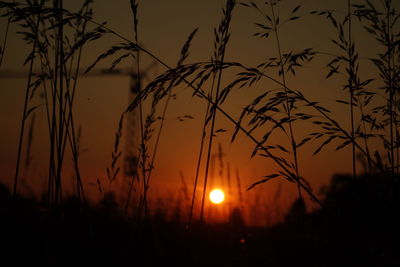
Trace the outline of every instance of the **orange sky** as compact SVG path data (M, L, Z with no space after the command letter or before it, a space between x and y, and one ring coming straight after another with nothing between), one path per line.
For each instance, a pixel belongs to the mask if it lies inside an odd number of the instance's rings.
M175 0L140 1L139 14L140 43L170 65L175 65L181 48L190 32L198 27L199 31L193 41L188 62L206 61L211 58L213 46L213 28L217 26L221 18L222 0L185 1ZM82 126L82 147L85 151L81 157L82 173L88 190L96 191L93 185L97 178L106 179L106 167L110 166L115 133L120 115L128 103L129 78L125 77L93 77L80 78L76 106L76 124ZM193 183L200 139L203 114L207 103L197 98L192 98L190 88L180 87L176 89L177 99L171 103L152 178L151 192L172 192L182 186L179 172L183 173L189 188ZM0 78L0 117L3 126L0 135L0 180L9 184L14 174L18 135L23 99L24 79ZM243 190L263 176L270 174L279 169L270 161L258 157L251 159L250 155L254 145L247 137L241 134L233 144L229 142L234 126L218 114L216 129L223 128L228 132L218 134L214 144L215 154L218 142L222 144L225 164L230 163L232 174L237 167L240 172ZM234 12L231 29L232 35L227 52L227 60L240 62L252 66L259 64L264 58L276 55L275 42L260 40L252 36L255 31L254 23L262 20L256 12L238 6ZM334 117L346 124L345 111L334 103L335 99L347 96L340 87L346 82L339 78L326 80L328 57L321 56L299 71L297 75L288 77L288 86L299 89L307 96L335 110ZM309 17L281 29L281 39L283 50L296 50L309 47L325 52L333 52L329 40L336 37L331 26L324 18ZM310 182L317 193L320 186L327 183L332 174L339 172L349 173L351 169L350 149L333 153L332 146L317 156L311 156L318 144L313 144L301 150L300 171ZM132 19L128 1L118 1L96 0L94 4L95 18L99 21L108 21L108 26L127 38L132 39ZM47 138L44 110L37 109L33 162L30 172L35 178L35 188L44 188L46 173ZM234 92L223 108L237 119L243 107L265 88L276 88L272 83L262 81L251 88L244 88ZM1 70L26 72L27 68L21 66L26 54L26 47L16 36L17 27L13 26L3 65ZM325 9L345 10L346 1L320 1L316 0L298 1L283 2L279 12L284 15L298 3L303 3L302 12ZM261 191L265 199L270 199L281 183L284 199L292 199L295 186L285 181L272 181L247 194L252 199ZM365 59L378 49L355 25L355 35L362 60L362 71L368 75L371 66ZM120 42L117 38L107 37L87 47L84 53L83 65L89 65L97 56L111 45ZM299 140L310 130L298 124ZM151 70L153 77L165 70L161 65ZM185 114L195 117L182 122L176 118ZM67 1L73 10L81 1ZM152 61L144 56L142 65L149 65ZM228 72L224 75L226 84L233 74ZM272 139L282 143L284 136L276 136ZM109 61L99 65L100 68L109 66ZM67 173L71 165L68 160L66 166ZM4 19L0 24L2 30L5 26ZM216 161L215 174L219 168ZM127 63L121 67L130 67Z

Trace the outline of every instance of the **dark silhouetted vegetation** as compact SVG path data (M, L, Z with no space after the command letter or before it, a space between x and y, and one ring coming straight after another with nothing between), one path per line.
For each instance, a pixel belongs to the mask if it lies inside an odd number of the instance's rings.
M350 175L335 175L328 186L323 189L324 201L328 207L310 213L306 213L305 202L300 198L294 202L283 223L269 227L249 227L244 224L240 210L233 208L228 222L219 224L195 222L188 228L184 217L182 221L177 213L169 219L160 211L149 216L146 221L124 216L111 195L95 205L82 206L77 198L73 197L64 200L62 213L49 213L44 202L19 196L14 200L5 186L0 187L1 234L3 246L2 266L122 266L126 264L133 264L139 266L157 266L169 264L174 266L220 266L291 266L297 264L303 266L397 266L400 262L398 241L400 237L400 185L398 177L365 174L354 178Z
M3 63L11 25L19 27L19 33L29 49L25 62L28 69L18 140L14 175L10 189L0 184L0 266L11 266L295 266L400 266L400 215L400 144L399 135L400 47L400 13L393 0L381 0L379 6L370 1L346 1L346 11L331 10L305 11L300 3L280 14L282 1L244 1L226 0L219 23L214 30L211 60L188 63L190 48L195 39L197 28L190 33L174 65L167 64L161 57L141 43L140 1L130 0L133 39L123 36L103 22L94 20L93 0L83 0L80 10L73 12L65 9L65 1L28 0L23 3L12 1L0 1L1 17L7 19L6 30L0 48L0 68ZM286 214L284 220L274 225L259 227L248 225L242 209L245 203L238 169L236 175L238 201L229 203L228 216L220 222L205 220L205 204L217 135L228 131L219 127L218 117L224 118L232 126L231 141L235 142L240 132L253 146L251 157L261 157L269 162L268 173L248 186L248 191L273 179L282 179L296 185L298 197ZM96 186L101 196L100 201L94 202L87 193L87 182L80 172L81 130L76 124L75 99L79 77L92 71L102 62L112 59L108 72L117 71L120 63L130 60L134 70L130 75L135 82L130 90L134 97L120 115L111 156L111 164L105 168L105 179L96 178ZM192 97L201 100L205 105L198 151L192 152L197 163L193 189L191 193L181 172L182 189L173 193L172 200L153 200L148 192L169 104L176 96L176 87L190 90ZM313 61L316 57L327 57L327 79L337 75L343 78L345 97L335 99L335 103L346 106L348 123L319 100L309 98L301 89L288 86L300 68ZM352 175L335 175L319 194L314 192L299 163L305 146L313 146L314 156L333 143L335 151L351 147ZM274 46L273 56L259 55L259 61L251 67L227 58L236 13L242 7L259 15L253 36ZM44 112L48 143L45 190L40 198L23 196L20 191L22 169L29 170L32 140L36 111L41 108ZM293 24L308 16L330 22L335 33L333 53L309 48L288 47L283 43L284 25ZM228 113L225 107L234 91L254 90L255 85L267 81L262 89L234 115ZM83 48L105 36L116 39L116 44L102 52L82 71ZM377 50L367 61L358 50L359 42L354 33L355 23L376 43ZM163 67L161 74L145 83L144 57ZM125 135L125 124L133 124L136 115L138 144ZM199 219L193 214L201 172L204 176L201 193ZM130 154L123 172L121 159L129 154L121 148L124 141L134 153ZM219 146L220 177L225 169L222 158L222 146ZM227 172L228 194L233 195L229 168ZM72 173L65 175L67 158L72 162ZM307 204L310 199L319 207L309 212ZM74 191L69 196L65 188L68 180ZM356 163L357 153L364 168L364 174ZM361 67L374 67L371 72L360 71ZM257 213L257 202L250 216ZM114 189L120 180L121 191ZM183 119L194 119L189 115L183 115ZM30 121L30 133L26 133Z

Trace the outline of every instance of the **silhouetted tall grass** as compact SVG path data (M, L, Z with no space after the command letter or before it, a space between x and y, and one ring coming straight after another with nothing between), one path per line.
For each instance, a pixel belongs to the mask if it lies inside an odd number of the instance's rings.
M311 140L315 140L327 135L328 137L316 151L335 140L345 140L336 148L340 149L352 143L353 172L355 173L355 148L359 149L376 168L383 169L372 159L367 142L373 135L366 132L366 123L375 122L371 129L380 125L365 113L365 105L375 95L369 92L361 94L361 89L369 84L371 80L360 82L356 74L358 55L353 44L351 33L351 5L348 1L348 15L344 22L348 24L348 41L345 40L343 29L344 25L337 23L330 12L321 11L319 15L326 15L338 29L339 39L343 44L336 42L337 46L345 48L348 58L339 56L329 63L331 70L330 75L338 71L339 60L343 60L348 63L348 79L350 115L352 128L348 131L336 121L322 105L309 100L299 91L291 90L287 85L286 72L295 73L295 68L312 59L315 54L312 49L306 49L300 52L281 53L278 29L279 23L294 22L299 19L298 13L302 6L296 6L288 18L279 22L279 17L274 11L274 3L268 3L272 17L263 12L255 2L243 3L244 6L255 8L266 18L266 24L256 24L262 30L255 35L265 38L274 33L278 50L278 56L258 65L257 68L246 67L237 62L222 62L227 41L230 16L230 8L235 3L228 1L224 20L216 34L215 57L214 64L219 64L215 97L206 94L202 87L209 78L214 76L213 62L197 63L184 65L182 59L176 68L171 68L147 85L128 109L131 110L137 105L141 106L141 102L151 93L156 93L159 97L158 102L170 93L171 89L183 82L189 84L197 95L206 100L212 106L206 120L211 120L211 127L215 124L215 113L220 112L236 125L235 137L237 131L244 131L256 144L254 155L261 151L283 169L281 173L268 175L264 181L281 176L298 183L299 189L306 186L300 180L297 161L298 148ZM71 127L74 133L72 111L68 112L67 123L62 123L68 106L72 107L74 93L63 96L64 87L69 85L68 73L64 61L71 60L72 65L74 53L78 51L78 64L75 70L79 70L80 50L84 43L100 38L103 33L113 34L124 40L123 44L112 48L103 53L88 69L92 68L100 61L119 52L125 52L113 62L112 69L130 54L136 54L136 62L139 62L139 50L166 66L161 59L137 44L138 38L138 4L131 0L131 4L134 20L134 43L100 23L95 22L96 30L87 33L83 30L68 54L59 58L59 51L64 51L62 39L65 21L76 20L85 29L87 21L92 22L88 8L90 1L87 1L79 14L65 12L66 19L58 11L62 2L50 9L43 11L53 15L49 21L51 28L60 38L54 42L59 45L55 58L56 68L50 71L54 76L51 88L58 87L59 93L51 93L52 102L60 104L57 115L54 104L50 113L50 132L51 140L50 159L54 158L53 154L57 154L58 162L50 161L49 177L55 175L54 182L49 178L49 196L54 185L57 195L61 194L59 174L62 168L65 140L69 139L74 148L75 134L70 134L68 128ZM263 76L282 86L283 94L276 92L274 97L269 98L270 92L260 95L247 107L239 120L234 119L222 110L221 105L235 86L249 86L259 81ZM395 50L396 34L391 33L391 27L380 27L387 36L387 52L383 57L387 63L386 71L389 75L386 84L388 99L388 114L389 140L384 141L384 146L388 148L393 172L394 168L394 124L397 120L393 118L393 103L395 95L390 88L394 87L393 67L395 63L391 55ZM309 107L321 115L325 121L313 120L314 124L321 125L326 131L314 133L300 142L296 142L292 124L297 121L316 119L315 115L294 111L300 108L296 105ZM293 166L285 158L271 153L272 149L284 153L288 150L281 144L265 145L276 129L284 130L284 124L288 127L293 156ZM141 114L142 125L141 164L143 180L143 202L145 207L147 190L146 173L146 153L144 131L145 124ZM238 74L238 78L225 88L220 88L220 78L222 69L237 68L244 70ZM250 134L268 122L272 122L272 129L266 133L260 142ZM356 104L361 111L363 131L360 127L354 128L354 113L353 108ZM18 5L2 4L17 18L14 22L22 20ZM355 6L358 15L363 14L365 20L373 21L372 10L362 10L363 6ZM241 124L246 114L253 114L250 130L246 130ZM264 74L266 69L276 68L281 81ZM391 16L395 16L388 1L387 5L386 25L390 25ZM206 177L212 145L213 133L211 129L206 169ZM279 104L283 107L288 116L274 119L279 113ZM49 57L44 53L42 57L45 68L49 69ZM356 133L364 139L364 149L357 141ZM73 150L75 165L78 166L76 149ZM78 183L80 184L79 167L76 167ZM266 105L257 107L258 103L267 100ZM37 15L41 13L33 9L29 13ZM362 96L364 103L355 103ZM21 127L21 139L25 128ZM154 163L150 163L149 170L153 168ZM152 120L149 116L147 122L151 124ZM25 16L30 10L23 10ZM33 42L37 39L29 35ZM20 168L17 160L17 173ZM54 120L58 115L60 122ZM42 34L46 39L46 31ZM168 82L171 86L163 86ZM353 91L357 89L357 96ZM266 111L272 114L267 116ZM204 188L207 183L205 178ZM308 194L312 194L308 188ZM385 140L383 136L378 136Z
M344 218L337 217L335 204L342 209L351 200L353 209L366 208L358 199L348 199L352 192L358 192L365 202L372 194L364 195L361 186L381 185L383 194L394 193L372 177L378 177L396 187L400 161L399 142L398 96L400 80L400 14L392 0L384 0L379 7L368 0L363 5L347 0L345 11L311 11L301 15L302 5L294 6L285 20L277 10L280 1L247 1L240 4L261 14L262 23L255 22L257 30L254 36L269 41L273 36L276 56L262 60L254 67L226 60L232 27L233 14L238 11L235 0L227 0L220 23L214 31L214 48L211 61L186 63L197 29L191 33L184 44L176 65L170 67L159 55L140 44L139 1L129 0L133 19L133 39L123 36L103 23L93 20L92 0L85 0L77 13L64 10L64 1L56 0L51 3L44 1L28 1L24 4L0 1L0 8L8 20L3 44L0 53L0 68L3 62L9 25L17 24L24 29L22 37L31 48L25 64L30 64L24 100L12 194L18 207L22 153L28 118L33 126L33 113L37 108L31 101L38 89L43 91L48 131L48 170L46 199L47 209L67 216L75 202L65 199L63 168L69 151L73 162L78 206L83 205L87 210L85 217L72 218L90 229L81 230L90 242L101 237L102 231L110 235L107 240L120 242L140 251L150 248L158 253L161 238L171 242L171 237L160 237L149 221L141 228L144 232L128 230L129 239L114 239L106 226L93 224L111 223L118 235L118 227L127 227L128 223L141 221L143 211L145 219L154 219L158 227L172 228L174 234L193 242L200 239L185 236L175 225L185 221L188 213L191 234L208 232L193 222L196 197L200 174L204 173L199 221L204 222L206 197L217 126L217 115L225 118L233 125L232 143L240 132L254 144L252 156L262 157L274 163L275 169L249 186L248 190L273 179L281 178L298 186L299 199L291 208L282 229L278 226L273 231L302 229L301 234L311 233L316 239L309 243L312 251L320 242L318 232L326 233L326 220L333 218L343 223ZM74 102L85 46L106 34L115 37L119 42L94 59L85 72L91 71L101 61L113 57L110 69L115 68L123 61L133 56L138 85L138 95L122 113L116 131L110 166L106 169L108 180L107 189L97 180L99 190L104 196L97 210L89 207L80 170L80 132L76 130ZM205 111L192 195L188 193L189 187L181 173L182 188L176 196L172 196L166 206L173 207L171 224L165 224L165 213L152 205L153 201L148 194L152 172L157 165L156 157L169 105L178 86L185 86L198 98L203 99ZM335 112L316 100L308 98L301 89L293 89L288 83L300 68L321 54L330 56L327 79L333 75L344 75L345 85L341 89L348 92L347 99L336 99L336 103L347 105L350 124L341 121ZM336 151L351 145L352 180L334 180L323 200L314 192L306 178L301 175L299 161L302 147L316 145L314 156L334 142ZM316 15L320 18L329 20L337 34L332 42L339 51L338 55L316 50L312 48L283 50L281 25L295 23L305 15ZM131 166L139 176L131 178L123 205L118 205L111 186L120 176L120 160L122 156L123 126L128 113L139 110L140 128L140 140L137 166ZM218 228L219 238L232 238L232 249L240 251L245 244L243 210L246 203L238 168L233 176L228 163L226 177L229 196L237 195L237 203L230 206L227 224L236 232L233 236ZM359 66L366 63L355 46L362 41L355 38L354 29L356 22L380 44L382 49L370 60L376 67L375 77L364 78ZM225 111L223 104L228 103L233 90L250 89L266 79L273 84L246 104L237 119ZM148 57L164 67L165 71L143 86L143 57ZM323 208L319 211L307 216L304 193ZM367 170L374 176L364 175L356 167L357 152L367 160ZM303 250L299 244L293 243L296 253L295 259L301 262ZM305 135L301 140L297 130L300 124L307 125ZM232 80L226 81L224 73L229 70L237 72ZM40 204L33 207L35 216L43 216ZM253 206L253 213L262 205L258 195ZM386 204L392 208L397 205L397 198L383 197L396 203ZM282 134L286 135L286 141L270 141ZM220 176L225 171L220 150ZM272 198L276 203L281 192L280 187ZM287 235L285 241L296 241L296 235ZM350 233L347 228L338 228L338 233ZM194 246L201 254L201 248L206 242ZM131 204L135 212L131 217L128 213ZM27 154L29 159L31 141L28 141ZM34 68L40 68L41 75L35 74ZM144 107L148 103L150 107L147 114ZM242 256L246 261L251 262L250 257ZM385 207L385 203L380 199L379 205ZM352 221L351 209L347 214ZM4 192L7 204L9 196ZM164 246L167 253L172 251Z

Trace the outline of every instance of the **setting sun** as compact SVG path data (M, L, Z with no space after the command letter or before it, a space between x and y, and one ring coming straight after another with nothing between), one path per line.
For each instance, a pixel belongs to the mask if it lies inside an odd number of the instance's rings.
M211 202L215 204L219 204L223 202L225 198L225 195L223 191L219 189L214 189L210 192L209 197Z

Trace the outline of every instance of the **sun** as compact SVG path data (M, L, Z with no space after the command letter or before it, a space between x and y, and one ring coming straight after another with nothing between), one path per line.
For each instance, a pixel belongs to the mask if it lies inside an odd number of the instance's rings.
M225 198L225 196L224 192L220 189L214 189L210 192L209 197L211 202L215 204L219 204L223 202Z

